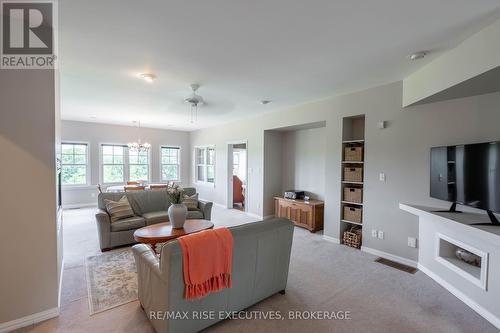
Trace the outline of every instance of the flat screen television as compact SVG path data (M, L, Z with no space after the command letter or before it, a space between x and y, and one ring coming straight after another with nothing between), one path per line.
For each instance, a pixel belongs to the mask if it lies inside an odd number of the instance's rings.
M439 199L449 201L454 203L450 211L455 211L455 204L459 204L486 210L493 224L496 219L493 212L500 213L500 141L485 143L438 147L431 148L431 165L430 196Z

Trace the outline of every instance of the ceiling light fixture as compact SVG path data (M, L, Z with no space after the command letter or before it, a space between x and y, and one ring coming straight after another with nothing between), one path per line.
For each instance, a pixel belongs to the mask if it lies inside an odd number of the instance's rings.
M140 77L143 78L146 82L151 83L156 79L156 76L154 74L150 73L144 73L140 74Z
M192 95L184 99L185 102L190 104L190 118L191 116L190 122L193 123L197 121L198 107L200 105L205 104L204 100L202 96L196 94L196 91L199 89L200 85L198 84L192 84L191 83Z
M414 53L409 56L410 60L414 61L417 60L422 59L429 53L426 51L419 51Z
M262 100L261 103L262 105L266 105L272 102L271 100Z
M141 141L140 132L140 121L133 121L134 126L136 126L137 125L139 133L138 141L136 142L128 143L127 145L130 151L135 152L146 152L150 149L151 145L147 142L142 143Z

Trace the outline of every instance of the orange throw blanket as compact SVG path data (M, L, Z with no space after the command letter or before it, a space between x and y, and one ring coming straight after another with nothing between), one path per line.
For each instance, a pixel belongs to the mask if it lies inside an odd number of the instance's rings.
M183 251L183 271L185 287L184 298L189 300L201 298L212 292L220 291L222 289L231 287L232 256L233 246L233 238L231 233L228 228L217 228L187 235L177 238Z

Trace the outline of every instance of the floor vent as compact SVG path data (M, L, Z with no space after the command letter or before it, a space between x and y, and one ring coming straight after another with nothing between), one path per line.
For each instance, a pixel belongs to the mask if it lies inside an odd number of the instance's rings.
M402 264L383 258L378 258L374 261L380 263L393 268L412 274L415 274L417 271L417 269L413 267Z

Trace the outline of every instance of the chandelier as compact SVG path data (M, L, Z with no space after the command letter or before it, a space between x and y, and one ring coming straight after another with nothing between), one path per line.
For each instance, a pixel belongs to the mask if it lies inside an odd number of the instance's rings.
M139 133L139 136L137 142L132 142L127 144L128 147L130 151L135 152L147 152L150 148L151 146L152 145L147 142L142 143L141 141L140 132L140 121L133 121L134 125L137 125Z

